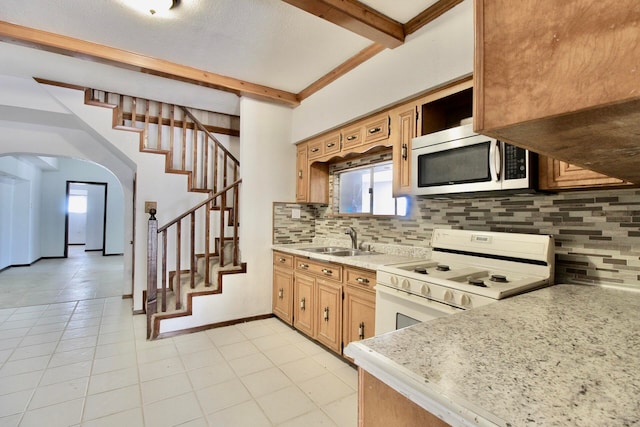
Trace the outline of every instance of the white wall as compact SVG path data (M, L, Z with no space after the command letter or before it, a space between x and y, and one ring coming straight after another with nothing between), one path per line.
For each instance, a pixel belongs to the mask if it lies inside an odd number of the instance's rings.
M14 183L12 180L8 180L0 179L0 270L1 270L12 265L11 258L12 234L13 203Z
M473 69L474 36L473 31L473 0L465 1L408 37L404 45L392 50L387 49L305 100L294 110L293 119L292 141L296 142L375 111L464 75L472 73Z
M41 170L28 163L17 160L11 157L0 157L0 170L4 175L11 176L14 180L12 184L13 192L10 203L11 211L11 227L9 231L11 235L10 265L28 265L37 260L41 255L39 241L41 207L40 203L41 191Z
M90 162L65 158L60 158L57 171L43 171L42 196L42 205L44 213L41 219L41 248L43 256L64 256L66 200L66 181L104 182L108 184L107 199L107 235L105 241L105 254L123 254L125 246L125 238L124 221L125 217L124 204L124 194L119 181L111 172L100 166ZM102 224L103 220L102 215L99 219L100 224L98 233L102 233ZM100 186L99 192L102 193L102 186ZM92 230L98 227L91 225Z
M117 235L121 237L120 241L123 249L124 243L122 239L124 229L114 231L107 211L107 229L105 230L104 218L105 208L110 208L109 203L105 207L105 186L101 185L88 185L86 221L86 235L85 250L101 250L104 248L106 253L107 242L113 235ZM119 225L123 226L124 214L124 208L122 203L119 210L121 213L121 220ZM108 194L111 190L107 183L106 189ZM124 253L122 250L118 253Z
M292 110L288 108L250 99L244 97L241 101L241 133L240 150L242 185L241 189L239 230L242 261L247 263L247 274L225 276L222 294L193 298L193 316L162 321L162 333L206 324L264 314L271 312L272 264L271 246L272 240L272 205L274 201L293 200L295 196L295 184L294 175L295 153L290 144L290 135Z

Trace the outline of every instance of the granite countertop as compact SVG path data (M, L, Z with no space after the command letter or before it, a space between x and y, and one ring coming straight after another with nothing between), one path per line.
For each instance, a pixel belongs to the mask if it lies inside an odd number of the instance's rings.
M303 250L309 248L323 246L335 246L349 248L349 244L345 244L341 241L330 241L328 242L300 243L292 244L273 244L271 249L296 255L303 256L315 259L343 264L367 269L374 270L383 265L403 263L413 261L419 258L425 258L428 252L428 248L418 248L406 247L395 251L397 253L390 253L386 251L393 252L395 247L384 247L385 252L379 252L376 247L371 254L352 256L334 256L329 254L317 253Z
M418 404L454 426L640 426L640 293L596 286L556 285L450 316L415 325L411 327L350 344L344 351L360 366Z

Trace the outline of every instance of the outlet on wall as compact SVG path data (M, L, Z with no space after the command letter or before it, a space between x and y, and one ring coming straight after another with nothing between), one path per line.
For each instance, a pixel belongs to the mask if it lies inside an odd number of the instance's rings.
M301 215L301 210L298 208L293 208L291 214L291 218L294 219L300 219Z

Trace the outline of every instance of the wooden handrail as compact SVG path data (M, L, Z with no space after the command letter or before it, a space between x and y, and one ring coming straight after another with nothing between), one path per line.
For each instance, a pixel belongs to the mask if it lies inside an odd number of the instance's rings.
M238 179L233 183L227 186L223 189L219 191L204 201L200 203L186 212L177 217L162 227L158 228L157 232L159 233L167 229L174 224L180 221L200 208L208 203L212 202L215 199L220 196L227 191L241 183L243 179Z
M217 139L214 135L209 132L209 130L204 127L200 122L186 107L180 106L184 113L195 123L198 128L202 131L220 147L227 156L230 157L239 167L240 163Z
M191 289L195 289L195 275L197 267L197 261L195 252L196 230L195 218L197 210L206 206L205 243L205 286L209 286L209 259L210 255L209 246L210 239L209 232L209 213L210 205L217 198L221 198L220 213L219 246L220 267L224 266L224 250L225 234L224 215L227 208L227 192L235 188L233 192L233 206L230 211L229 216L233 215L233 264L238 266L238 223L239 185L243 179L238 179L233 184L229 185L179 216L162 227L158 228L155 209L151 209L148 228L147 279L147 295L146 302L147 324L147 338L152 340L153 327L151 323L152 317L158 311L158 290L157 286L158 262L158 249L160 235L162 240L162 286L160 290L162 302L161 307L162 312L167 311L167 292L168 288L167 275L167 233L169 228L175 225L176 235L176 266L173 292L175 296L175 309L179 311L182 307L181 294L181 259L182 249L181 228L182 220L189 217L189 263L190 285Z

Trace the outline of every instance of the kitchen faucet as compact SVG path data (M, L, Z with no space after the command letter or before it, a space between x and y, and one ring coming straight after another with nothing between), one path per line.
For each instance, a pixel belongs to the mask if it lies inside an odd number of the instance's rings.
M357 234L356 230L352 227L348 227L345 231L345 234L347 234L351 237L352 247L354 249L358 249L357 242Z

